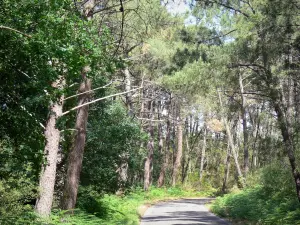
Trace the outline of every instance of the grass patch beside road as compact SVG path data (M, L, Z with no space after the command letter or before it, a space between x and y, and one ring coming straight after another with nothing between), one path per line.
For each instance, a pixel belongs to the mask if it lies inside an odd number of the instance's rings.
M212 191L200 192L193 190L186 190L179 188L157 188L153 187L147 192L145 192L141 189L137 189L123 196L110 195L98 196L94 193L84 192L79 198L78 205L78 209L75 210L73 215L66 216L64 212L60 211L55 211L49 224L64 224L69 225L73 224L80 225L98 224L113 225L135 225L139 224L139 218L141 213L142 215L148 206L139 207L143 205L150 205L163 200L177 199L181 198L196 197L205 197L214 195Z
M254 224L285 225L300 225L300 205L297 199L293 179L289 170L283 167L279 164L274 164L258 171L248 178L248 187L243 190L233 192L217 198L210 207L211 211L219 216L228 218L237 223L237 224L250 225Z

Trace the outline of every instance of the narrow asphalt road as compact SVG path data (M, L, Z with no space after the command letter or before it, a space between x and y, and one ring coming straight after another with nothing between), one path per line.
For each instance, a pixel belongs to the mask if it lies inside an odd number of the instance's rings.
M209 212L205 205L207 203L213 199L207 198L201 199L185 199L163 202L157 204L147 209L141 221L141 225L229 225L228 222L220 218Z

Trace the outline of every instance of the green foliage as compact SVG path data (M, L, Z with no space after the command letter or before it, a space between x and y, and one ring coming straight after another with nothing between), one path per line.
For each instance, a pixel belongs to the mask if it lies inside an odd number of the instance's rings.
M98 27L95 21L88 21L83 19L78 12L74 11L73 2L69 0L59 1L37 1L33 0L11 1L3 0L0 4L0 24L26 34L26 36L9 29L0 29L0 41L2 45L0 51L0 72L1 76L0 97L0 140L9 139L9 147L0 153L5 158L16 159L10 161L15 166L10 172L6 171L5 177L14 172L13 170L22 169L22 165L33 164L32 176L36 179L41 167L44 145L43 126L48 116L48 110L51 100L55 100L63 93L51 85L59 76L64 76L67 84L63 92L69 92L68 85L81 81L81 71L84 65L90 65L91 71L88 75L95 79L103 74L114 61L110 63L106 60L108 58L107 49L110 45L108 39L109 34L105 28L101 37L99 38Z
M280 225L283 224L288 225L299 224L300 220L300 207L294 192L293 180L289 170L285 168L279 163L274 163L258 171L249 178L248 187L244 190L227 194L222 197L218 197L211 207L212 211L217 214L224 217L228 217L235 220L244 220L256 224L276 224Z
M175 188L168 188L162 189L151 187L150 192L145 192L140 188L132 190L126 196L106 195L102 196L88 188L81 188L81 194L78 201L78 209L75 210L73 215L68 215L63 211L54 211L51 221L47 222L50 224L63 224L67 225L71 224L82 225L88 224L125 225L139 225L139 219L138 208L143 204L149 204L154 203L160 200L173 199L185 197L196 197L207 196L205 192L198 192L194 190L185 190L177 187Z
M37 192L33 191L35 187L33 182L27 178L22 177L20 178L10 178L6 180L0 180L0 224L21 224L26 221L30 221L36 217L32 213L32 200L36 199Z
M92 108L91 111L88 129L88 138L83 163L82 180L82 184L87 185L93 184L98 191L113 192L117 191L119 187L118 182L118 174L116 171L122 160L120 156L123 154L128 154L129 170L132 170L132 174L139 168L142 160L142 152L140 152L140 147L136 143L141 140L142 132L139 124L130 116L128 116L125 108L120 102L111 102L104 106L94 106L94 111Z

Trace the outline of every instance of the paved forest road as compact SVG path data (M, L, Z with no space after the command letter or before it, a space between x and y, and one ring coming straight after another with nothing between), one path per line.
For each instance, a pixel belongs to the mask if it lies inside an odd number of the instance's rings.
M141 221L141 225L229 225L228 222L220 218L209 212L205 205L208 202L212 200L209 198L204 198L202 199L184 199L165 202L159 203L147 209Z

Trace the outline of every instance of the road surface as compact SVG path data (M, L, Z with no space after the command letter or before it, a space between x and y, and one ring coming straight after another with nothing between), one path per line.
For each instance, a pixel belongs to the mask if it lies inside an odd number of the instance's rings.
M212 200L209 198L204 198L202 199L184 199L165 202L161 202L147 209L141 221L141 225L229 225L228 222L220 218L209 212L205 205L207 203Z

